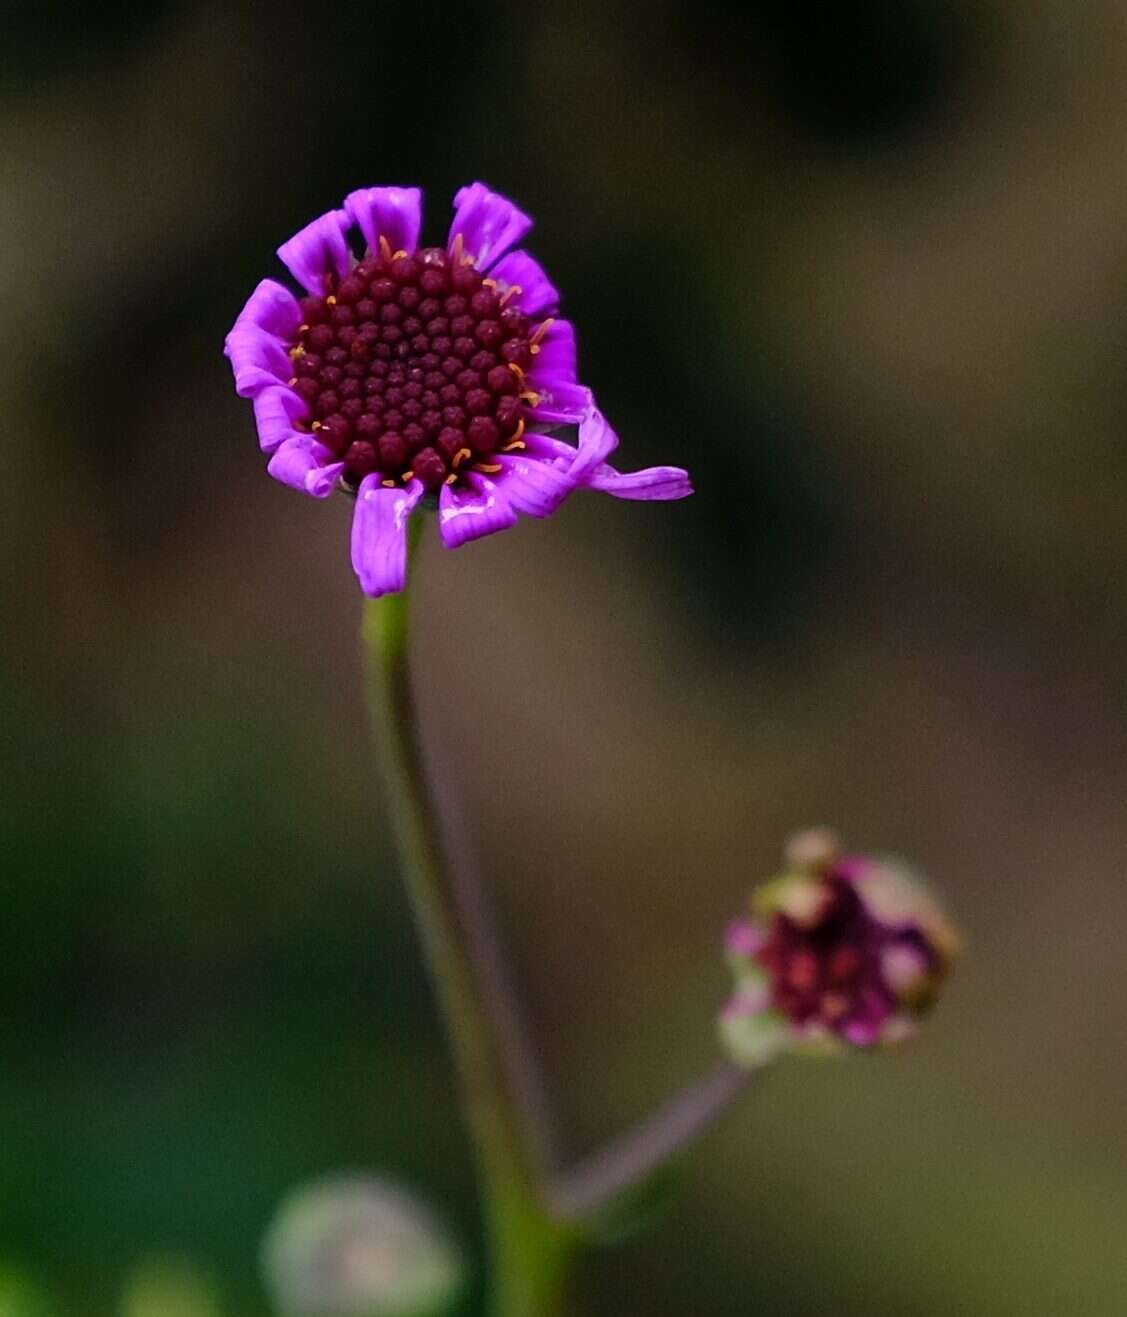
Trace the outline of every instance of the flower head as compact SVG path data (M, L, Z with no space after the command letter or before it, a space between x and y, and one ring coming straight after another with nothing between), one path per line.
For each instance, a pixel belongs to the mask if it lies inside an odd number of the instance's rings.
M363 589L372 597L399 590L406 584L406 521L424 496L437 497L441 538L448 549L515 524L518 514L544 518L580 485L631 499L676 499L692 492L686 471L668 466L622 474L605 461L619 442L587 389L578 381L575 328L558 314L559 295L534 257L516 247L533 224L513 203L478 182L459 190L446 246L421 248L422 196L418 188L381 187L358 190L281 246L277 254L306 294L299 298L277 281L264 280L255 289L225 341L239 394L252 398L259 436L273 477L319 499L339 489L356 496L351 555ZM574 446L553 433L561 426L576 430Z
M811 1045L821 1050L848 1045L861 1048L898 1041L913 1033L915 1020L931 1006L959 944L958 936L920 880L900 863L866 856L842 856L832 835L816 830L794 837L787 851L788 870L756 891L749 915L731 924L726 949L736 978L736 990L721 1014L721 1033L735 1060L754 1066L788 1046Z

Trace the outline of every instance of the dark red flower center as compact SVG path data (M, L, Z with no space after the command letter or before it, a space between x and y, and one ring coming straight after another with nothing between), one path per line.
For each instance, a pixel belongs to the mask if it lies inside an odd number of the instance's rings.
M840 876L827 879L828 897L823 911L812 925L802 925L781 912L774 917L766 945L755 956L771 975L773 1004L799 1026L816 1021L842 1033L850 1024L876 1030L896 1008L897 1000L883 973L881 953L888 945L906 937L916 950L920 940L907 933L896 932L875 921L866 911L854 888Z
M550 321L537 326L512 302L514 293L479 273L467 258L435 248L393 253L384 241L379 253L368 253L344 280L330 279L326 296L306 296L301 302L303 322L293 349L294 375L291 385L310 407L309 428L345 464L343 480L351 489L372 472L390 486L418 478L429 492L460 481L468 471L497 474L496 454L521 450L528 409L536 400L524 379Z

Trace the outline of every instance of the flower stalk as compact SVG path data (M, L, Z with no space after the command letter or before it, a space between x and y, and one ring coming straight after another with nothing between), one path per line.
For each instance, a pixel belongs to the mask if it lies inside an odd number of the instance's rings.
M490 1256L489 1309L490 1317L566 1317L571 1274L582 1248L598 1233L601 1214L648 1181L708 1130L743 1093L756 1073L790 1043L805 1041L819 1020L788 1024L780 1013L795 991L816 987L821 955L835 979L819 1000L826 1011L848 990L868 1009L889 1012L895 994L883 977L892 974L896 992L939 975L956 941L939 915L897 870L864 858L841 860L828 840L812 858L801 849L810 833L791 846L796 873L767 886L759 905L776 919L774 938L788 937L781 970L768 933L757 924L739 921L729 932L729 952L739 973L739 991L721 1016L721 1031L733 1060L721 1064L662 1106L647 1120L572 1169L556 1170L546 1103L538 1070L500 952L484 894L456 847L442 845L450 827L424 757L409 670L409 593L366 600L362 631L368 700L411 904L454 1058L475 1156ZM858 901L858 892L889 922L880 922L858 905L855 918L833 921L832 897ZM844 1035L857 1046L877 1040L859 1031L845 1010ZM873 981L852 982L865 964ZM883 960L867 954L870 941L882 951Z
M746 1090L755 1072L728 1062L722 1063L668 1101L645 1122L621 1136L592 1157L554 1179L548 1190L549 1201L558 1218L582 1221L591 1218L619 1196L643 1184L701 1137Z
M459 1076L466 1117L474 1147L492 1264L490 1310L494 1317L552 1317L563 1312L569 1270L578 1248L578 1233L573 1225L555 1220L541 1205L534 1141L523 1117L521 1097L506 1057L487 980L473 954L475 940L467 935L466 908L449 882L442 853L437 808L424 763L408 665L409 594L403 593L367 601L362 629L367 695L410 900Z

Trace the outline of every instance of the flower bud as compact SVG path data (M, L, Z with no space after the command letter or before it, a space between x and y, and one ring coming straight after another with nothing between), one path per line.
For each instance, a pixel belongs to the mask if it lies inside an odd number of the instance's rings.
M900 1041L914 1032L915 1022L932 1004L959 945L958 936L921 880L899 861L865 856L843 856L832 833L813 829L793 837L786 850L787 870L754 892L748 915L732 923L727 934L727 953L735 978L735 991L720 1015L721 1036L728 1051L740 1065L759 1066L787 1048L826 1051L848 1046L866 1048Z
M262 1260L265 1279L279 1317L440 1317L451 1310L462 1290L464 1269L460 1253L438 1221L414 1196L376 1178L356 1175L333 1177L299 1189L283 1202L263 1241Z

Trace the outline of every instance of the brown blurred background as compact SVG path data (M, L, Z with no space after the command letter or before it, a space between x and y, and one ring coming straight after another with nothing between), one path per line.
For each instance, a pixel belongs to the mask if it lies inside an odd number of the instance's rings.
M365 1166L417 1184L471 1241L476 1231L470 1167L370 764L354 652L360 598L347 561L349 504L305 501L268 479L221 351L223 335L281 239L357 185L421 182L437 240L455 187L478 176L518 198L539 220L533 241L580 329L583 372L622 435L623 466L672 461L693 469L699 493L685 505L648 506L579 495L556 517L446 555L431 527L418 564L418 682L434 748L461 784L471 832L509 934L572 1148L589 1148L712 1060L722 927L798 825L833 823L855 847L909 854L948 893L970 948L925 1039L893 1059L782 1067L709 1142L657 1229L589 1266L589 1314L1099 1315L1127 1313L1125 1082L1127 542L1127 15L1115 0L872 0L854 5L693 3L117 4L91 9L49 2L4 13L0 59L0 286L4 294L2 552L6 638L0 672L4 916L0 923L0 1273L15 1314L121 1314L131 1275L157 1253L198 1269L224 1317L262 1317L258 1241L281 1195L324 1170Z

